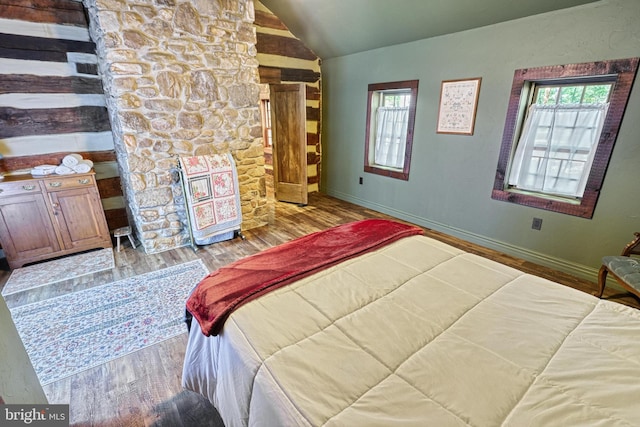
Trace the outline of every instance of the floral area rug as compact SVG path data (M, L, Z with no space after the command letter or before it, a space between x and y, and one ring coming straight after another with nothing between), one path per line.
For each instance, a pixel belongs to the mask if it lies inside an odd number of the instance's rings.
M201 260L196 260L130 278L11 309L11 315L40 381L43 386L74 374L168 339L187 331L184 321L185 302L190 292L209 272Z
M66 280L101 271L111 269L115 267L113 249L109 248L96 251L87 252L42 263L31 265L13 270L1 293L4 296Z

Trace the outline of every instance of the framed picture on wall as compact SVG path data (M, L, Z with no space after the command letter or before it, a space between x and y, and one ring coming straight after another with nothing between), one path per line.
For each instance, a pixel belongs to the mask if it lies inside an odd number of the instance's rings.
M437 126L437 133L450 134L473 135L474 129L476 112L481 81L481 78L472 78L470 79L450 80L442 81Z

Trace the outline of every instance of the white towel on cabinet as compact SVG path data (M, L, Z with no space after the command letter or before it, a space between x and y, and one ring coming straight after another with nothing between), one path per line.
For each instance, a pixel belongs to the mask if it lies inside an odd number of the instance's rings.
M83 159L81 155L74 153L65 156L62 161L62 164L68 168L72 168L78 164Z
M79 173L86 173L90 172L92 167L93 167L93 162L90 160L83 159L85 160L82 160L76 165L71 168L72 169L76 172Z
M64 165L60 165L55 169L55 173L59 175L67 175L74 174L75 172L73 169Z

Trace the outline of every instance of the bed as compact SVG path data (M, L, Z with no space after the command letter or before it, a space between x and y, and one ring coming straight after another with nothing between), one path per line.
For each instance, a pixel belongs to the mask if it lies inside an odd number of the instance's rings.
M189 333L183 371L183 386L207 397L218 410L226 426L388 426L392 425L477 426L640 426L640 311L610 302L469 253L423 235L416 227L378 219L343 225L271 249L231 265L226 272L210 274L195 288L186 305L195 318ZM406 230L388 241L379 238L387 228ZM311 257L308 269L296 259ZM261 279L256 283L246 280L253 275ZM330 251L334 239L339 250ZM360 240L368 242L365 248L359 247Z

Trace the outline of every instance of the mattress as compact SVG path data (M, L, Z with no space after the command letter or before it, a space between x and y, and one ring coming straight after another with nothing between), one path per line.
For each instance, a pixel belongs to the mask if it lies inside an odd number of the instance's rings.
M226 321L220 335L207 337L196 326L190 329L183 372L183 386L208 397L220 413L226 426L388 426L392 425L477 426L640 426L640 312L520 271L423 236L411 236L327 269L257 298L237 309Z

